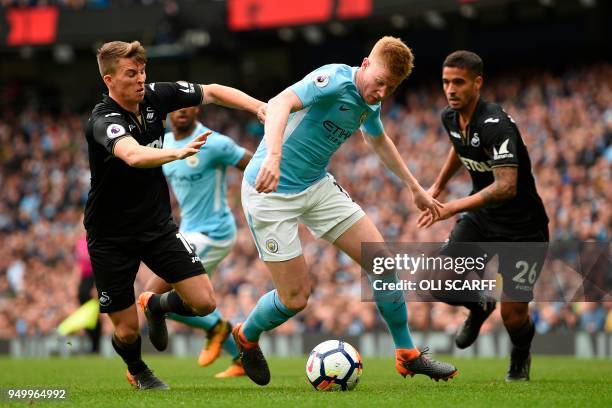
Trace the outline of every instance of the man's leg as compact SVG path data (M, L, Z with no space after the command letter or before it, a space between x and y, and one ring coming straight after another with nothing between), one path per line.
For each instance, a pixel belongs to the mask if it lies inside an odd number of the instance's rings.
M198 359L199 365L204 367L213 363L219 356L222 348L226 350L234 359L238 359L238 352L234 340L230 335L231 331L231 324L221 318L221 314L217 308L213 312L205 316L184 316L174 313L168 313L168 318L185 324L191 327L199 328L205 331L207 336L207 341ZM163 294L171 290L172 286L159 277L154 275L146 283L144 291L159 294Z
M202 274L187 278L171 284L174 289L161 295L155 295L159 303L159 311L166 313L174 313L183 316L200 316L209 314L216 309L216 302L212 285L207 274Z
M457 348L464 349L472 345L477 338L483 324L496 308L496 300L486 296L478 291L442 292L436 291L431 293L434 298L453 306L463 306L469 310L469 315L458 330L454 340ZM450 235L449 239L440 252L439 256L460 257L470 256L474 258L483 256L483 250L475 243L489 241L481 232L478 224L468 216L462 216L457 222ZM436 271L436 278L443 280L450 280L455 279L459 276L453 271ZM488 256L487 261L494 257ZM464 279L468 276L461 275Z
M115 328L115 331L112 338L112 344L114 349L121 357L127 365L128 369L127 374L128 381L134 386L139 389L168 389L167 385L156 377L142 360L141 349L141 338L139 333L138 318L136 311L135 304L123 310L109 313L109 316Z
M529 315L528 304L533 298L533 290L544 264L548 248L548 230L546 226L542 229L522 238L523 242L513 242L505 245L500 254L500 273L503 277L504 284L501 305L501 316L512 343L512 349L509 370L505 378L507 382L518 381L529 381L531 359L530 350L535 331L534 324Z
M524 302L513 302L501 301L501 313L503 321L512 343L511 361L508 373L506 377L506 381L529 381L529 376L531 359L530 354L530 349L532 340L535 334L535 326L528 313L528 303Z
M248 376L256 383L260 385L266 385L270 379L270 374L264 357L257 343L261 334L277 327L305 308L311 291L310 283L307 266L303 255L286 261L271 262L267 260L266 264L271 273L276 289L267 293L261 297L245 322L235 327L233 334L241 354L243 365Z
M305 307L310 293L310 282L306 263L302 253L298 230L298 220L309 207L308 201L312 194L311 188L297 194L258 193L244 178L241 189L243 210L260 257L266 264L271 273L275 289L262 296L244 323L235 326L232 333L238 347L244 368L249 378L259 385L266 385L270 380L270 372L266 361L257 342L262 332L271 330L285 322Z
M167 347L168 339L165 317L166 313L173 313L183 316L191 316L206 315L212 312L216 307L214 292L212 285L197 255L182 235L178 231L171 229L158 239L148 244L142 251L142 260L155 274L173 287L171 291L158 295L151 292L142 292L138 298L138 302L145 313L149 327L149 337L153 345L160 351Z
M436 380L452 378L458 372L452 365L424 358L422 354L414 345L408 326L408 319L407 308L401 291L387 291L383 294L377 295L377 291L373 291L376 304L392 335L396 349L396 369L402 375L424 374ZM383 237L368 216L363 216L334 241L334 245L343 251L362 266L361 242L384 242ZM386 279L395 280L396 276L394 272L387 275Z
M221 378L228 376L244 375L244 371L239 363L238 350L231 334L232 326L230 322L222 318L219 308L205 316L198 316L192 317L182 316L171 313L168 317L174 320L182 322L193 327L198 327L206 331L206 340L198 359L198 365L207 366L213 363L219 356L222 349L226 350L234 360L228 369L221 373ZM202 264L210 277L221 261L230 253L235 241L235 236L224 240L215 240L200 232L185 232L184 237L198 255Z
M88 240L88 249L92 265L100 306L100 312L108 314L115 328L112 343L115 350L128 366L127 377L129 382L138 389L168 389L167 385L154 376L151 371L142 360L141 351L141 340L139 332L138 316L136 310L133 287L139 264L139 259L125 249L131 245L137 249L140 242L135 238L120 243L90 236Z

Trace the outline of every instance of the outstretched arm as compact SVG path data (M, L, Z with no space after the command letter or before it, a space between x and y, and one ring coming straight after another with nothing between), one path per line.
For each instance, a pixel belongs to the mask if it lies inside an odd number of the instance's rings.
M428 193L430 193L435 199L443 191L446 186L448 182L461 166L462 164L454 148L451 148L447 156L447 158L443 166L441 171L433 185L428 189Z
M409 187L413 195L413 199L418 208L422 210L429 210L428 214L431 214L432 218L436 219L442 206L439 202L426 193L416 179L412 174L401 157L396 147L387 135L384 133L377 137L365 137L369 142L383 163Z
M259 116L261 110L265 107L265 103L248 95L240 90L234 88L216 84L209 84L205 85L201 85L204 104L212 103L231 108L245 110Z
M181 148L171 149L160 149L141 145L132 136L120 138L115 144L113 150L113 154L122 160L131 167L142 168L151 168L158 167L166 163L176 160L184 159L197 153L205 143L207 138L212 132L207 131L194 139L187 145Z
M423 213L419 218L417 222L418 226L425 228L431 226L434 222L448 218L455 214L497 204L512 198L516 196L518 169L516 166L502 166L493 168L494 182L482 190L475 194L446 203L444 210L441 211L439 219L432 219L427 213Z

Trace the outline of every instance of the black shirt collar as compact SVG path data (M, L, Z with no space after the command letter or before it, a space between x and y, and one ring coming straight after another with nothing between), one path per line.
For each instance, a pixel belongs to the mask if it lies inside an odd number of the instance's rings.
M123 112L130 114L135 114L132 112L128 111L122 107L111 97L107 93L103 93L102 98L103 96L103 102L111 105L117 109ZM139 110L140 110L142 102L140 103L139 104Z
M472 115L468 124L467 128L473 128L476 124L477 119L480 117L486 105L486 101L479 95L479 99ZM459 122L459 114L457 110L453 110L453 115L454 125L459 129L461 129Z

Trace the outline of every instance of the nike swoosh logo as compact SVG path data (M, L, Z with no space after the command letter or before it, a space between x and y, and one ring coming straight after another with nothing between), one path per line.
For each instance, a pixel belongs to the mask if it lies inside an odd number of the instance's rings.
M313 357L310 362L308 368L308 372L312 372L314 364L314 363L316 356L313 356Z
M343 105L341 105L339 109L341 110L339 111L348 111L351 109Z

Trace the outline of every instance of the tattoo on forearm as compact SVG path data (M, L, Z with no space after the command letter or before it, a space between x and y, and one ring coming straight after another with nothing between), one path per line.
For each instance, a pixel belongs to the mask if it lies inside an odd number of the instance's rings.
M485 206L501 202L513 197L516 193L516 188L518 168L513 166L506 167L493 167L494 183L480 191L485 203Z

